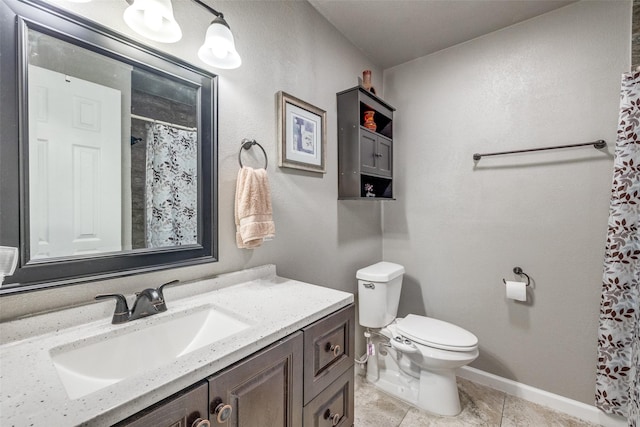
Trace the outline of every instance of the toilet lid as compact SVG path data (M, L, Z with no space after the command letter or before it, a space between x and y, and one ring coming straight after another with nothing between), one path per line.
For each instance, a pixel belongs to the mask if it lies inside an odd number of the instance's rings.
M398 264L383 261L367 267L360 269L356 272L356 279L382 283L390 281L405 273L405 270L403 266Z
M420 344L427 346L445 350L458 351L471 351L477 348L478 340L476 336L470 332L462 328L444 321L417 315L409 314L403 319L399 319L397 323L397 330L404 336Z

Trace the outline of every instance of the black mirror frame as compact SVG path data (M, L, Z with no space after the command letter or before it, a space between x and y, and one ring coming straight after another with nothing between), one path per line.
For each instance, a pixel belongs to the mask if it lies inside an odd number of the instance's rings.
M217 138L218 118L218 79L216 75L130 39L105 27L38 0L0 0L0 238L0 245L19 247L20 259L15 274L6 278L0 290L0 296L15 293L191 265L218 261ZM29 250L28 245L29 213L27 204L28 196L28 118L26 83L26 30L31 28L113 58L150 70L163 72L199 88L199 181L198 244L158 249L144 249L73 258L59 258L46 261L27 262Z

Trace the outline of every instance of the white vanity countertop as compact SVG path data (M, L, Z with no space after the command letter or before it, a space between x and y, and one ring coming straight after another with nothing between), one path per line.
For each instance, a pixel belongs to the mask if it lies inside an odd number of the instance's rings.
M0 324L0 423L3 427L16 426L42 426L111 425L211 375L294 332L353 302L353 294L275 276L275 266L270 265L223 275L216 278L165 289L168 311L120 325L111 325L111 316L105 317L105 309L113 311L115 301L102 302ZM215 344L203 347L180 357L166 366L144 372L77 399L69 398L50 356L50 350L69 343L74 343L121 328L133 328L139 330L206 304L211 304L238 315L252 325L248 328L230 336Z

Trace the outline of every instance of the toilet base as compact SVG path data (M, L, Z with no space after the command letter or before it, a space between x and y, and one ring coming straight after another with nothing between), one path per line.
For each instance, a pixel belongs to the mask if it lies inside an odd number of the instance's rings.
M417 406L424 410L442 415L453 416L457 415L461 412L461 408L458 390L455 373L451 370L443 371L431 371L421 370L419 397Z
M450 416L458 415L461 411L461 407L455 373L455 369L436 371L421 370L418 378L401 371L390 350L388 355L370 358L367 364L366 380L381 390L414 406L437 415Z
M381 390L414 406L418 406L419 384L419 380L399 372L383 370L377 378L369 375L366 376L368 382Z

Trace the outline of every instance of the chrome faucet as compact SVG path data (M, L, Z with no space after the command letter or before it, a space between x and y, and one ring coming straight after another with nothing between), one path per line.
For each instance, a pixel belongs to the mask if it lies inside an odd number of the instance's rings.
M95 296L96 300L112 298L116 298L116 306L112 320L112 324L119 324L153 315L167 310L166 303L163 294L163 290L166 286L175 284L179 282L178 279L161 285L158 289L150 288L144 289L143 291L136 293L136 299L134 303L133 308L129 310L126 298L121 294L100 294Z

